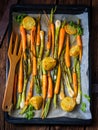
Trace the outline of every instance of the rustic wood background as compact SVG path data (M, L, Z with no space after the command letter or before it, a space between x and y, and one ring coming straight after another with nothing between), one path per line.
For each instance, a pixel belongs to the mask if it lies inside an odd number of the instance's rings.
M2 47L0 49L0 130L37 130L74 130L74 129L79 130L98 130L98 56L97 58L98 54L98 0L1 0L0 3L0 24L3 20L5 27L6 21L8 24L8 19L6 19L7 15L7 11L9 10L10 5L14 3L27 4L66 4L64 5L69 4L74 5L72 4L78 5L82 4L83 5L87 5L91 7L91 15L92 15L91 19L91 23L90 27L91 31L90 41L91 45L91 72L92 76L91 77L92 95L92 105L93 121L91 125L89 126L54 126L56 125L52 126L53 125L48 126L42 125L42 126L22 125L15 125L7 123L4 118L4 114L1 108L3 97L5 87L6 75L6 67L7 49L7 31L6 29L6 34L4 38ZM3 31L3 27L2 30L0 27L0 31Z

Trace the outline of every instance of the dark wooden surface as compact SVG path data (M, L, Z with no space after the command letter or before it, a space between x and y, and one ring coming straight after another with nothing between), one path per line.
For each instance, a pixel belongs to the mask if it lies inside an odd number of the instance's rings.
M66 4L76 4L89 5L91 8L91 15L92 13L91 22L92 22L90 26L91 30L90 42L91 44L91 71L92 75L91 79L92 93L92 105L93 121L91 125L89 126L62 126L56 125L52 126L46 125L48 126L42 125L43 126L29 125L24 125L26 126L20 125L15 125L7 123L4 118L4 114L1 108L3 97L5 87L6 75L6 67L7 49L7 32L6 35L4 38L2 47L0 49L0 130L36 130L72 130L76 129L77 130L98 130L98 0L20 0L19 3L24 4ZM13 1L11 0L1 0L0 3L0 22L2 22L2 18L4 13L5 13L7 8L8 2ZM5 17L5 23L6 21L7 23L6 19ZM2 31L1 29L0 27L0 31Z

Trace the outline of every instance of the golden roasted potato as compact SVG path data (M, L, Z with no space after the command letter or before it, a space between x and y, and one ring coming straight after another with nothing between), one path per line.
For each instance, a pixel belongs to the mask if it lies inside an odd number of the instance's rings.
M63 98L60 105L63 110L68 112L72 111L75 107L76 106L76 102L74 98L68 97L64 97L66 98Z
M35 96L30 99L30 104L37 110L39 110L41 108L43 100L42 96Z
M44 68L44 69L48 71L48 70L52 70L56 65L56 60L54 58L50 57L45 57L42 62L42 64Z
M77 32L77 31L75 27L70 25L71 24L66 24L65 26L65 30L68 34L73 35L71 34L76 34Z
M81 49L79 45L75 45L71 47L70 50L70 56L78 56L80 52L80 48Z
M24 18L23 17L22 23L23 27L27 30L33 29L31 28L36 25L36 23L33 17L27 16Z

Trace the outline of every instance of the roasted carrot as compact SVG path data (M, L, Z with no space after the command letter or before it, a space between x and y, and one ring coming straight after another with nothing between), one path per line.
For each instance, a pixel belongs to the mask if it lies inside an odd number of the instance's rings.
M25 104L26 105L28 106L30 98L33 96L33 81L31 79L29 91L26 99Z
M26 59L26 56L25 51L27 47L26 42L27 38L26 40L26 32L23 26L20 26L21 39L23 52L24 54L24 59Z
M33 56L36 56L35 43L36 30L36 26L33 26L32 30L31 31L31 50L33 54Z
M65 61L67 68L69 68L71 64L70 61L70 50L69 39L69 35L67 35L66 38L66 44L65 57Z
M77 43L80 47L80 52L79 56L80 62L82 59L82 42L81 35L79 35L77 34L76 40L77 38Z
M47 95L47 74L43 74L42 79L42 94L43 100L45 100Z
M61 76L61 68L59 63L58 69L56 82L54 92L54 94L58 94L60 89Z
M36 31L36 27L34 26L31 31L31 50L33 54L33 59L32 57L33 61L33 68L32 66L33 70L33 76L36 76L37 74L37 65L36 56L35 43Z
M40 15L38 18L37 30L36 39L36 54L38 58L38 55L40 47L41 40L40 37L40 27L41 29L40 22Z
M23 108L20 112L20 114L26 113L25 112L28 107L29 103L29 102L32 96L33 96L33 91L34 83L34 79L33 76L30 82L29 90L26 98L25 104Z
M72 78L70 68L71 64L70 57L70 43L69 39L70 41L69 36L68 34L66 37L66 45L65 54L64 59L65 57L65 62L67 69L69 79L70 83L71 85L72 83Z
M38 18L37 30L36 41L36 45L39 46L40 44L40 27L41 29L40 24L40 15Z
M50 26L51 30L52 42L52 55L54 55L54 51L55 39L55 28L54 23L51 23Z
M61 68L59 63L58 69L56 81L54 91L54 105L56 109L57 103L57 94L59 93L61 81Z
M40 94L41 90L41 88L40 88L38 79L37 74L37 63L36 50L35 42L36 36L36 27L34 26L31 31L31 50L33 54L33 59L32 57L33 61L32 59L33 63L33 67L31 68L33 68L32 73L34 77L34 82L36 89L36 93L39 94Z
M16 102L16 97L17 93L16 89L17 91L17 86L18 74L16 72L14 79L14 80L13 93L13 104L15 108Z
M22 55L20 61L19 69L18 82L18 93L22 93L23 87L23 62Z
M49 70L48 75L48 89L47 96L48 98L46 103L42 114L42 118L46 118L47 115L49 111L51 100L53 96L53 85L52 78Z
M49 56L51 48L51 42L52 44L51 40L52 38L51 34L51 30L49 26L48 31L48 38L46 48L47 48L46 55L47 56Z
M47 97L50 98L54 97L53 96L53 85L52 78L49 70L48 75L48 92L46 93L48 93Z
M77 76L76 72L73 72L73 76L72 74L73 78L73 84L74 96L75 98L77 95L78 89L77 80Z
M57 7L55 6L54 10L53 8L51 9L50 18L50 24L49 22L51 31L52 36L51 34L52 38L52 57L54 55L54 51L55 41L55 26L53 22L53 17Z
M49 27L48 34L48 40L47 45L47 49L51 49L51 31Z
M21 55L21 57L19 67L18 81L18 99L16 107L18 109L20 106L21 98L22 98L23 84L23 60Z
M62 50L65 38L65 28L64 30L65 21L64 21L61 28L60 28L59 41L58 54L58 58L59 58Z
M42 112L41 117L43 115L45 102L47 95L47 87L48 83L47 74L44 68L43 67L42 65L43 72L42 79L42 95L43 99Z

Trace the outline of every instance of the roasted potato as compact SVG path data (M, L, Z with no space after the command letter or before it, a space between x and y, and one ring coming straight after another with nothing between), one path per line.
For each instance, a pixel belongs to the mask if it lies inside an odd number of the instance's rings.
M68 112L72 111L75 107L76 106L76 102L74 98L68 97L64 97L66 98L63 98L60 105L63 110Z
M70 56L78 56L80 52L80 48L81 49L79 45L75 45L71 47L70 50Z
M68 34L72 35L77 33L77 29L73 26L69 25L71 24L66 24L65 26L65 30Z
M22 24L25 29L28 30L32 29L32 27L36 25L36 22L34 18L29 16L27 16L22 20Z
M48 70L52 70L56 65L56 60L54 58L50 57L45 57L42 62L42 64L44 68L44 69L48 71Z
M42 96L35 96L30 99L30 104L37 110L39 110L41 108L43 100Z

